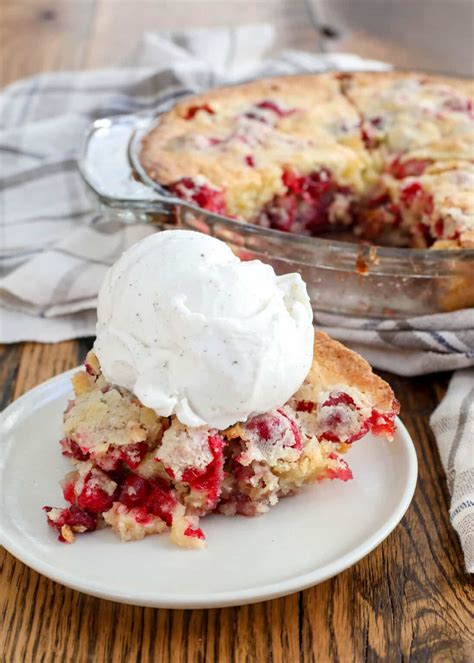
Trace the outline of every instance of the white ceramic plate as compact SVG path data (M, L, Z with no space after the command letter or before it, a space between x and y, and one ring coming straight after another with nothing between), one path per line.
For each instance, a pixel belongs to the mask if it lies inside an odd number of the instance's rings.
M1 532L3 545L20 560L42 574L69 587L100 597L137 605L174 608L215 607L249 603L285 595L321 582L339 573L365 556L386 538L402 518L412 498L416 483L417 463L414 447L405 427L399 422L395 440L390 443L367 436L356 444L347 456L355 477L349 482L328 481L304 489L299 495L285 499L261 518L210 516L201 521L209 544L206 551L183 550L172 545L166 534L127 544L121 543L109 529L77 537L73 546L59 543L53 530L47 526L42 505L63 505L59 481L70 467L60 451L62 413L70 393L70 371L44 383L23 396L5 410L0 421L1 457Z

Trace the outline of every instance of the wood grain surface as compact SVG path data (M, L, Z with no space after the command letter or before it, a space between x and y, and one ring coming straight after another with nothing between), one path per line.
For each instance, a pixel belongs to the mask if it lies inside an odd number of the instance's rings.
M56 662L86 663L211 662L264 663L394 661L467 663L474 660L474 637L472 627L472 589L464 572L460 545L448 519L449 499L445 479L428 420L447 387L448 373L408 379L385 374L401 402L403 419L415 443L421 470L415 497L403 521L381 546L353 567L326 583L288 597L241 608L183 611L160 610L127 606L86 596L44 578L2 550L0 661L7 663ZM195 21L201 24L235 22L249 15L251 20L276 18L277 22L291 21L313 48L302 3L285 0L250 2L244 0L184 1L140 0L0 0L0 58L3 83L47 69L102 66L118 59L143 30L190 26ZM93 339L51 344L26 343L0 347L0 393L1 407L42 381L79 363ZM199 5L208 7L206 21Z

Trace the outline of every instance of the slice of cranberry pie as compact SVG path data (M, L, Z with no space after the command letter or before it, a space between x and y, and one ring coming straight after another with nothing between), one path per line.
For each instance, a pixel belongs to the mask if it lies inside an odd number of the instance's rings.
M393 437L399 406L388 384L374 374L365 360L321 332L316 332L312 367L302 386L282 407L221 430L205 427L187 428L174 417L160 417L143 405L131 392L108 383L93 352L88 353L84 370L73 377L75 396L64 413L64 437L60 442L63 455L71 460L73 469L62 482L63 495L69 506L60 508L45 507L49 524L58 531L60 541L72 542L76 534L108 526L124 541L141 539L147 535L169 531L173 542L184 547L197 548L205 546L204 534L199 525L199 518L213 512L229 515L239 514L254 516L265 512L282 497L292 494L305 484L326 479L350 480L353 474L343 456L353 443L368 432L389 439Z

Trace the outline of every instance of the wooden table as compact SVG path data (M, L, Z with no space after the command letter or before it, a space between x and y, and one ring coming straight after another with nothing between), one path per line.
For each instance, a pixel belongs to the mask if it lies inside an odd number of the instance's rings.
M63 587L37 574L2 551L2 619L0 660L7 663L52 662L188 662L219 661L292 663L298 661L367 661L466 662L474 659L474 648L469 609L470 591L459 543L448 519L449 493L429 423L430 414L446 390L449 374L407 379L385 374L401 403L403 420L415 442L421 470L414 500L401 524L388 539L366 558L337 577L309 590L277 600L239 608L185 611L172 611L132 607L93 598ZM1 0L0 55L4 83L47 69L109 65L123 53L124 43L132 43L144 29L168 28L190 23L190 12L198 6L197 0L113 0ZM93 339L51 344L26 343L0 347L1 407L42 381L79 363ZM280 27L290 20L301 45L318 47L302 6L290 0L203 2L210 11L195 11L196 22L222 24L244 14L247 21L274 17Z

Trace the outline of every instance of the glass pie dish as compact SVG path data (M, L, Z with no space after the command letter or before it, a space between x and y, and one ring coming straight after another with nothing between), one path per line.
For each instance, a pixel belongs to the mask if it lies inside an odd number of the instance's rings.
M403 318L440 313L474 306L474 249L444 250L396 248L343 241L329 237L309 237L256 226L202 210L194 204L176 197L148 177L138 158L142 138L159 120L166 107L151 115L131 115L100 119L93 123L85 138L79 162L80 172L90 191L102 210L117 216L124 222L153 223L158 229L180 227L207 233L227 242L242 259L258 259L271 264L277 273L299 272L305 280L315 311L367 318Z

